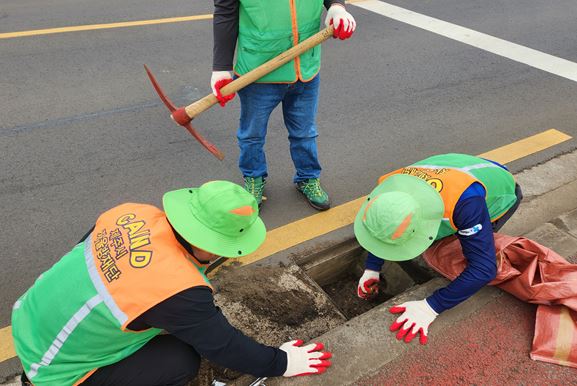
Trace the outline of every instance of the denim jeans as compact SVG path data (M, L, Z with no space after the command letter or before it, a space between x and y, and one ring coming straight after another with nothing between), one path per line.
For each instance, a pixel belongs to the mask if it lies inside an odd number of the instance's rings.
M238 92L241 103L240 125L237 134L240 151L239 166L243 176L254 177L264 177L268 175L266 159L264 148L267 127L270 115L277 105L282 102L283 116L288 133L290 145L290 152L296 171L293 181L298 182L311 178L320 178L321 167L318 160L316 138L318 136L316 122L320 78L318 75L309 82L297 82L293 84L254 83L244 88Z

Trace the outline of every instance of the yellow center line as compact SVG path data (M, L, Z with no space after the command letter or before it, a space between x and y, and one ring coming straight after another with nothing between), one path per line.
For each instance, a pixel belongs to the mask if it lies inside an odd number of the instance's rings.
M198 15L148 20L121 22L102 24L98 24L74 26L54 28L33 30L4 33L0 33L0 39L5 39L52 34L72 32L106 29L130 27L159 24L182 22L201 20L208 20L213 18L213 14L205 14L203 15Z
M274 229L267 232L266 240L256 253L237 259L231 259L230 262L239 262L244 265L249 264L270 256L274 254L348 225L352 224L358 209L365 197L361 197L331 209ZM573 138L557 130L551 129L546 131L479 155L494 160L503 164L517 160L546 149ZM11 326L0 329L0 363L15 356L11 335Z

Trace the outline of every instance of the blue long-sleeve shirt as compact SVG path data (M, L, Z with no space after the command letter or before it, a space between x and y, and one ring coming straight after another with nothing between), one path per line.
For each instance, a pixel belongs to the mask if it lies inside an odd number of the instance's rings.
M461 245L463 253L468 263L464 271L446 287L437 290L426 299L430 306L438 313L453 307L467 299L496 277L497 270L496 261L496 255L494 243L493 230L485 198L485 190L481 184L475 182L462 194L457 203L453 215L453 221L458 230L457 235ZM365 266L366 269L377 271L381 270L384 260L369 253ZM506 169L503 165L498 165Z

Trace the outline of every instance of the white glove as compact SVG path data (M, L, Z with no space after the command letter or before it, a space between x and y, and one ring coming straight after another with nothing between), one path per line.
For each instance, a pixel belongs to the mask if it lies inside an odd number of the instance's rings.
M358 297L366 300L370 299L374 297L378 294L378 286L380 279L379 272L367 269L366 268L358 283L357 292Z
M214 71L212 72L211 81L211 88L215 96L217 95L217 91L215 87L215 85L218 81L222 80L231 79L232 81L232 75L230 71Z
M334 32L333 36L342 40L349 38L352 35L356 28L356 22L354 18L351 14L347 12L344 6L340 4L334 4L330 6L325 19L325 26L328 27L332 24L334 28Z
M427 342L428 336L428 328L438 315L431 307L425 299L418 301L412 301L406 302L400 305L391 307L390 312L394 314L402 313L391 326L389 330L393 331L400 330L397 334L397 339L400 340L404 338L404 341L408 343L418 334L420 334L420 344L425 345Z
M236 94L232 94L225 96L222 95L220 89L229 83L233 81L231 72L227 71L213 71L211 78L211 88L214 94L217 98L220 105L224 107L227 102L233 99Z
M279 347L279 348L287 353L287 368L283 376L286 377L300 376L324 373L331 363L328 359L332 357L331 352L322 352L325 346L321 343L314 343L300 348L303 342L302 340L294 340L285 343Z

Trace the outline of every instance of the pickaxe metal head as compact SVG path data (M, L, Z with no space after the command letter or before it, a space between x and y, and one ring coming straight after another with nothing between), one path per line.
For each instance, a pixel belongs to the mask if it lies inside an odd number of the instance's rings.
M199 142L213 155L220 160L224 160L224 154L213 144L206 139L195 130L190 123L192 119L188 115L184 107L177 108L166 95L149 69L145 64L144 66L150 80L158 95L165 105L171 112L171 118L178 124L186 128L196 139Z

